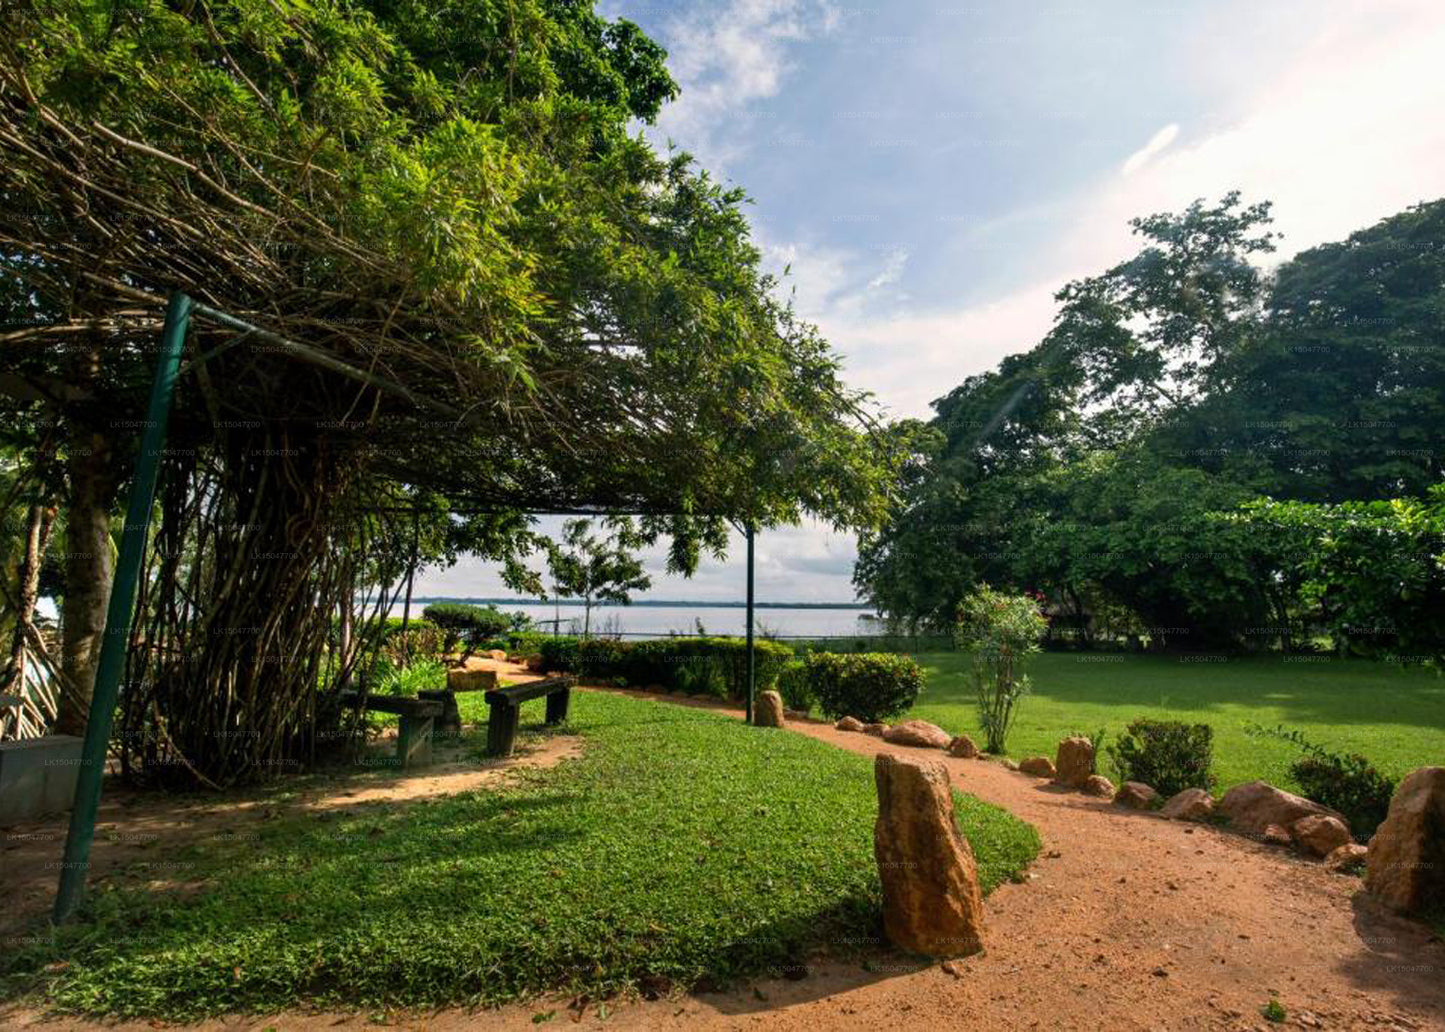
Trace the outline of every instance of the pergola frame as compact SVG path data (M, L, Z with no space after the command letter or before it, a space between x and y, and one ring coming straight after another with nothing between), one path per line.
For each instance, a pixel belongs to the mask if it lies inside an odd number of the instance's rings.
M251 336L297 358L463 422L466 416L449 405L418 394L400 384L355 367L321 351L289 339L195 301L178 290L170 294L135 475L132 482L85 733L58 888L51 919L59 925L73 915L83 898L109 745L148 538L161 457L163 453L176 384L181 374ZM744 525L747 549L746 608L747 672L746 723L753 723L755 686L754 593L754 526ZM239 332L240 336L194 359L183 368L181 362L187 331L193 314ZM551 508L534 512L538 515L666 515L655 511ZM501 507L458 507L456 513L500 512ZM408 607L415 561L414 555L408 581Z

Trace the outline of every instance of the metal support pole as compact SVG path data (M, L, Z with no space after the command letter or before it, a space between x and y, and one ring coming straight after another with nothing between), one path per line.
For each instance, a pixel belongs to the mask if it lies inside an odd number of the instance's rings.
M752 725L754 717L755 677L754 632L754 529L751 523L746 526L747 558L746 607L747 675L747 693L746 722Z
M190 297L177 291L170 296L141 446L136 465L108 607L105 630L87 722L76 789L53 916L55 924L67 920L83 897L108 748L132 623L133 609L146 548L160 460L192 304Z

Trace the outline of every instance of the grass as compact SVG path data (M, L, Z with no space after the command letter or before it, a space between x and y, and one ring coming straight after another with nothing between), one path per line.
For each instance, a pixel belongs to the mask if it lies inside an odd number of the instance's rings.
M667 985L721 984L791 962L818 948L846 954L881 938L880 893L871 847L875 800L870 761L800 735L751 729L718 714L628 697L580 691L566 730L585 737L583 758L521 774L521 783L428 802L362 804L338 815L296 814L261 823L259 840L210 841L176 854L177 881L202 884L196 894L126 888L96 893L82 922L0 964L2 989L70 1012L183 1020L234 1012L262 1013L295 1006L376 1008L495 1004L552 991L598 997ZM1040 849L1035 829L996 807L959 795L959 821L974 846L984 890L1019 874ZM523 719L541 720L540 699Z
M1010 756L1053 755L1058 741L1072 732L1091 733L1104 726L1111 741L1130 721L1142 717L1209 723L1214 729L1214 769L1221 787L1256 779L1296 789L1287 770L1300 751L1283 742L1247 733L1247 725L1284 726L1335 752L1359 752L1393 777L1445 758L1445 679L1429 671L1400 669L1383 663L1322 657L1175 657L1144 655L1045 653L1030 659L1033 693L1023 700L1007 745ZM915 656L926 671L926 687L909 716L931 721L954 733L967 732L982 744L967 653L931 653ZM1114 776L1104 762L1100 771Z

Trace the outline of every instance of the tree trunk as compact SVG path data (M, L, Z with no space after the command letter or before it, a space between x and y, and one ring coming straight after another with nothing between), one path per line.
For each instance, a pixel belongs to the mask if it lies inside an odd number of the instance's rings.
M107 436L79 426L71 434L67 468L69 481L61 647L62 670L70 690L61 693L57 730L61 734L84 735L104 631L114 572L110 516L117 490L112 451Z
M39 505L33 505L28 514L24 558L17 572L17 592L15 622L4 674L0 678L0 692L13 690L14 694L23 694L23 661L27 646L28 631L32 623L37 602L41 566L56 512Z

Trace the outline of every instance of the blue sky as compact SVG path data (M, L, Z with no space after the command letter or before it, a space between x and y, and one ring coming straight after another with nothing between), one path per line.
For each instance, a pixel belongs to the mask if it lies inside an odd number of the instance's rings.
M1127 219L1240 188L1248 200L1271 199L1284 240L1277 260L1445 191L1445 2L1430 0L1093 0L945 3L759 0L665 3L606 0L599 10L634 21L665 46L683 93L647 134L691 152L716 175L749 191L755 236L771 268L783 270L800 311L819 324L845 360L849 381L874 392L891 415L927 416L929 401L1008 354L1030 348L1051 324L1053 292L1070 278L1097 272L1130 252ZM801 600L851 600L852 540L810 526L771 532L759 540L760 597ZM652 596L716 599L740 596L743 571L738 561L706 565L692 581L658 578ZM489 594L498 590L495 572L471 563L420 578L429 592Z

